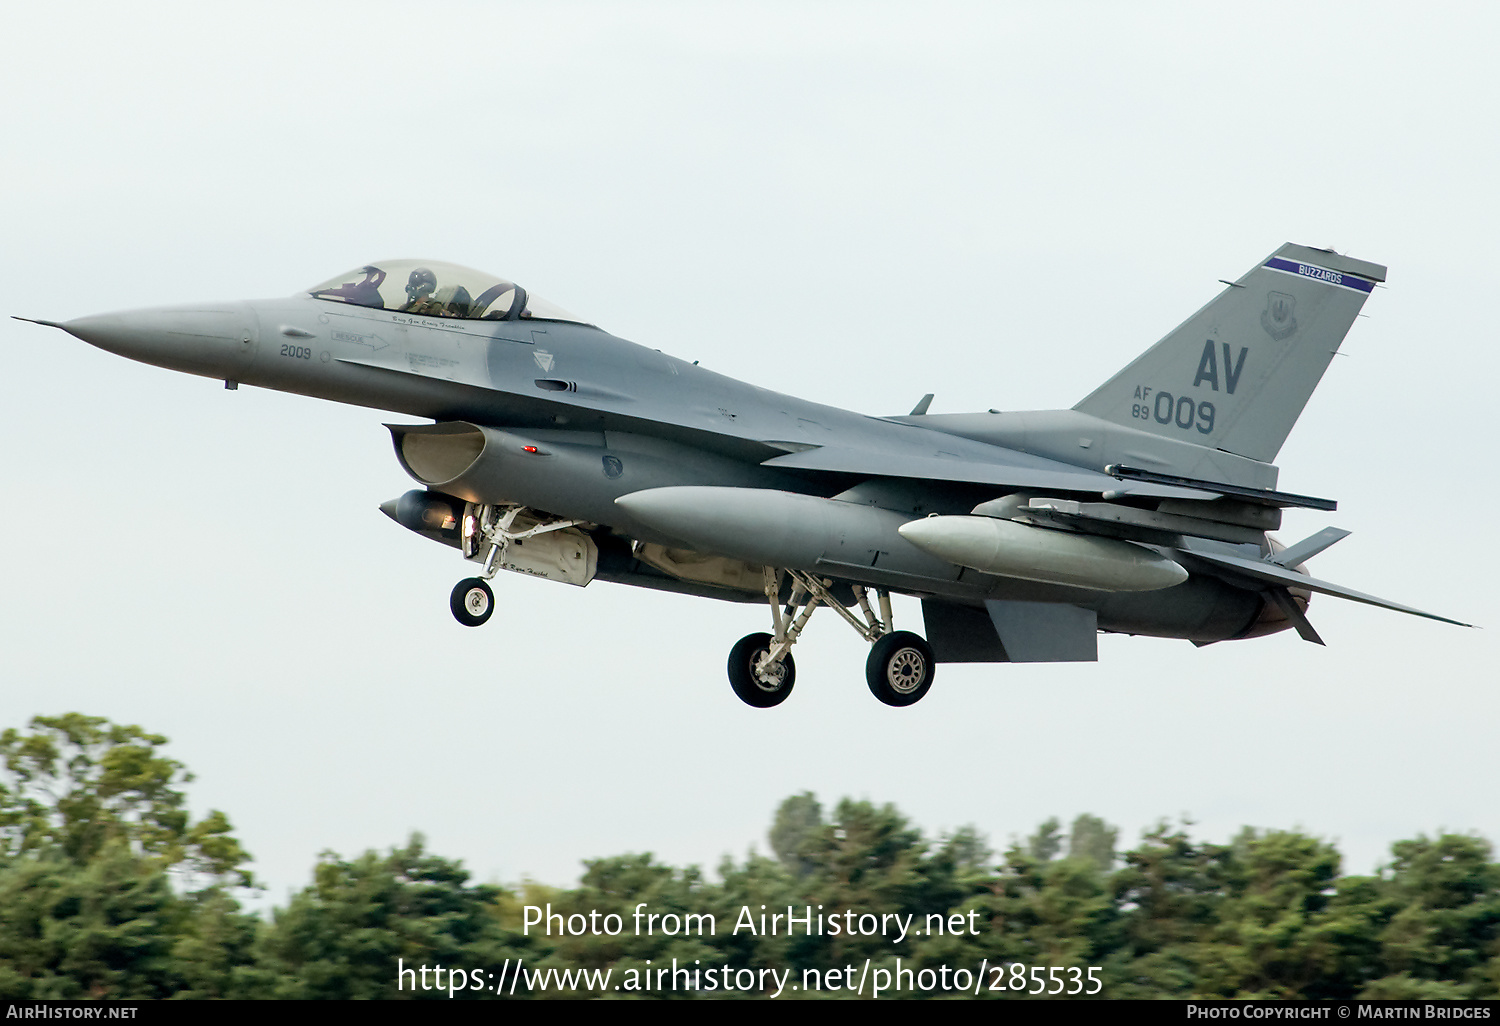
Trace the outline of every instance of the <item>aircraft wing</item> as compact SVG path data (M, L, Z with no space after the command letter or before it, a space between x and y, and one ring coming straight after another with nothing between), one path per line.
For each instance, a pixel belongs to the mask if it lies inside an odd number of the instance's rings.
M1183 550L1183 554L1229 571L1233 575L1247 577L1260 584L1300 589L1330 595L1460 626L1472 627L1473 625L1385 600L1347 588L1309 577L1271 562L1196 550Z
M892 477L994 485L1004 487L1164 498L1208 500L1219 498L1222 493L1155 482L1116 479L1112 476L1021 453L1008 463L966 457L876 452L847 447L823 446L764 460L764 466L862 475L873 477Z

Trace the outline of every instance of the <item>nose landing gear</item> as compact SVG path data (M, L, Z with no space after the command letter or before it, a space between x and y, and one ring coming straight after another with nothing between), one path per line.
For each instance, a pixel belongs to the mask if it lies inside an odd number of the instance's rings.
M450 608L457 621L466 626L475 627L483 625L493 613L494 609L493 593L486 581L480 578L469 578L459 582L454 588L450 597Z
M465 558L482 564L481 576L464 579L457 584L450 595L450 610L460 624L476 628L488 621L494 610L493 593L487 582L504 566L512 546L540 536L561 537L555 533L575 527L581 522L576 520L548 519L545 514L531 516L526 523L535 520L534 526L517 531L517 519L531 512L520 506L504 508L491 504L470 504L466 506L460 529L461 550ZM587 576L580 583L587 583Z

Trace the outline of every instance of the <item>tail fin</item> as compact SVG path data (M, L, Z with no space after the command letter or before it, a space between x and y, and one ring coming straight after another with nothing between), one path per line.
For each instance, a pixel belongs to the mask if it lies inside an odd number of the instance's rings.
M1288 244L1277 250L1073 409L1115 423L1268 463L1273 461L1374 285L1385 280L1386 267L1321 250Z

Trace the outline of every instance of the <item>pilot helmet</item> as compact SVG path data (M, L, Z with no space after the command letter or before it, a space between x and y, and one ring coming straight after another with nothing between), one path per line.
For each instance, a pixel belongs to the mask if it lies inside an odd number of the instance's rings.
M437 280L435 274L430 270L424 267L418 267L411 272L405 289L410 302L429 295L434 292L437 286Z

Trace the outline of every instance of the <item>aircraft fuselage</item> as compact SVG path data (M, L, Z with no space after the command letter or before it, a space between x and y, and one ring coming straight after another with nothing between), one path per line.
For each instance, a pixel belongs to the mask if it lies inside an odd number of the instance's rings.
M460 422L509 432L516 441L486 495L469 486L441 489L469 501L513 503L606 527L630 539L677 547L711 545L723 555L830 574L851 582L974 605L989 599L1068 603L1094 609L1101 629L1213 641L1249 630L1263 610L1259 596L1201 577L1159 593L1118 594L991 575L947 563L909 544L896 533L897 525L930 514L962 514L1007 489L960 481L880 482L859 474L821 474L765 465L765 461L857 438L859 446L892 458L997 461L1053 473L1058 463L967 438L818 404L750 385L586 325L560 321L462 321L298 298L164 308L82 318L65 325L69 332L119 355L180 371L444 422ZM687 541L635 516L615 501L638 491L676 486L739 488L839 499L827 509L848 516L822 525L790 504L726 520L721 535L713 530ZM783 551L762 542L776 534L788 538Z
M108 351L179 371L404 414L425 422L388 425L401 467L422 486L380 507L407 529L456 549L481 572L454 587L449 607L460 624L481 626L497 608L488 581L502 569L580 586L599 580L768 606L773 632L748 635L732 648L726 669L735 694L756 708L780 704L796 680L790 651L815 608L829 607L871 644L865 679L884 704L910 706L928 692L936 662L1044 662L1097 660L1097 632L1108 631L1213 642L1294 629L1305 641L1323 643L1304 614L1313 591L1433 619L1458 622L1308 576L1302 563L1349 533L1330 527L1284 550L1269 538L1288 506L1332 511L1333 501L1278 490L1276 455L1385 267L1339 254L1286 243L1069 410L929 415L930 394L905 417L871 417L763 389L611 335L503 279L446 263L407 260L365 265L292 298L137 310L54 325ZM927 637L894 628L891 593L921 598Z

